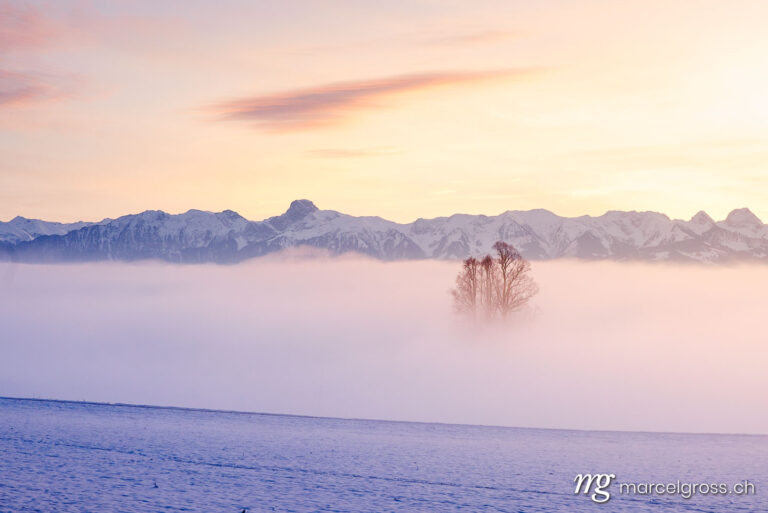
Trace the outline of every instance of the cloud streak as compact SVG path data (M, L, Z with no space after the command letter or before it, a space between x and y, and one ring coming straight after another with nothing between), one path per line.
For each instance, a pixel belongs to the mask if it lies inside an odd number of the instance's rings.
M31 6L4 1L0 1L0 52L7 52L13 50L41 47L49 43L59 30L51 20L40 13L40 11Z
M327 159L337 159L360 158L391 155L402 153L396 148L358 148L354 149L336 148L322 148L305 151L305 153L308 157Z
M0 69L0 107L14 106L47 100L57 99L69 96L64 87L60 85L54 85L51 80L47 80L42 76L38 74L25 73L6 71ZM54 82L61 81L57 78Z
M509 39L515 36L516 32L500 30L486 30L484 31L464 32L425 38L425 43L436 45L469 45L491 43Z
M212 110L220 120L250 122L259 128L283 131L303 130L338 124L354 112L374 107L378 102L395 95L426 90L439 87L467 85L490 81L520 78L530 75L533 69L507 69L475 72L438 72L393 76L374 79L333 83L300 90L229 100L213 106Z
M33 6L0 0L0 57L24 55L50 47L72 34L64 22L55 18ZM26 105L44 101L59 99L71 96L71 77L57 75L44 72L21 70L4 67L0 69L0 108Z

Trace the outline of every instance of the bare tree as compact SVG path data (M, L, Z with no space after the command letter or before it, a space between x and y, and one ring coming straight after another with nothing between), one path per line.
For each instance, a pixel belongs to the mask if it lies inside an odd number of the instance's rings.
M522 257L514 247L504 242L500 241L492 245L497 257L487 255L480 260L472 257L465 260L461 271L456 279L456 288L451 291L456 309L459 313L466 314L474 319L481 310L486 319L500 318L505 319L513 312L524 306L538 291L538 287L530 275L530 263Z
M495 285L497 281L497 270L494 259L490 255L486 255L481 261L482 276L481 285L479 292L482 307L485 317L491 319L495 314Z
M479 281L479 263L477 259L471 257L463 261L462 271L456 276L456 288L451 291L452 293L457 311L467 314L474 318L477 311L477 305Z
M535 282L528 274L530 270L530 264L512 245L498 240L492 247L497 253L497 263L500 273L500 279L496 281L499 288L497 295L497 305L500 315L504 318L524 305L538 292L538 287Z

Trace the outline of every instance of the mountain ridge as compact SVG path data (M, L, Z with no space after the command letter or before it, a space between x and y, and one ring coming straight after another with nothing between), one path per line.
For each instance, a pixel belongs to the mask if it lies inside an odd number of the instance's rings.
M0 222L0 259L27 262L66 262L157 259L182 263L216 262L233 263L297 246L312 246L337 254L356 252L384 260L423 259L459 259L489 252L494 241L503 240L516 246L525 257L534 260L562 258L622 260L667 260L711 263L750 260L768 261L768 227L747 208L734 209L723 221L715 221L703 210L688 220L672 219L662 213L647 211L609 211L600 216L561 217L546 209L508 210L496 216L461 214L399 223L375 216L352 216L332 210L320 210L310 199L293 200L285 213L259 221L251 221L231 210L212 212L194 209L178 214L169 214L160 210L150 210L95 222L59 223L17 217L7 222Z

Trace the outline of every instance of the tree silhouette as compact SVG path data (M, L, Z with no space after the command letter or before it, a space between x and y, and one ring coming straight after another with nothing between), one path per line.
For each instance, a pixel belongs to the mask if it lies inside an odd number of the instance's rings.
M530 263L510 244L498 240L493 246L496 256L487 255L480 260L472 256L463 261L462 269L457 276L455 288L451 290L456 311L474 319L481 315L483 319L507 318L513 312L523 307L538 291L538 287L530 274Z
M457 310L465 312L473 317L476 315L478 303L478 292L481 286L480 262L475 257L470 257L463 261L463 267L456 279L456 288L452 290Z

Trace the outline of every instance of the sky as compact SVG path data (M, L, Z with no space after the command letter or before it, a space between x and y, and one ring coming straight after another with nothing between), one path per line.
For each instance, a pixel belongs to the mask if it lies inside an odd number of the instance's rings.
M419 0L298 2L206 1L0 1L0 221L19 215L60 221L95 220L156 208L175 213L194 208L216 211L231 209L255 220L282 213L293 199L309 198L320 207L357 215L378 215L401 222L459 212L493 214L516 209L546 208L560 215L599 215L608 210L654 210L685 220L701 209L720 220L733 208L748 207L768 221L768 30L768 4L762 0L661 2L592 0L490 1Z
M505 326L464 325L453 316L449 290L457 264L432 261L383 263L350 256L325 260L296 256L256 259L236 266L103 263L80 265L0 265L0 342L0 395L211 408L327 416L551 428L768 434L768 411L765 407L768 359L764 316L768 269L765 265L717 267L562 261L534 263L533 274L541 289L528 310Z

